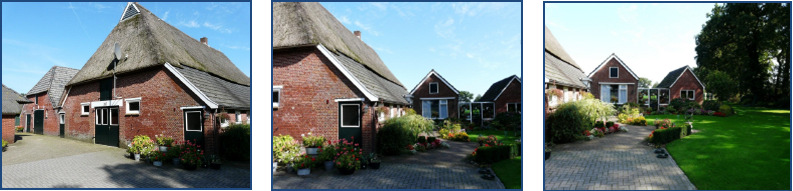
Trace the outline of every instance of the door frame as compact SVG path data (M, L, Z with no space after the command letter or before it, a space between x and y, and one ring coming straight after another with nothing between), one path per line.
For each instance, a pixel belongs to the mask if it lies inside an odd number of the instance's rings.
M198 144L202 146L206 146L204 144L205 140L204 139L205 135L204 116L203 117L205 110L204 112L203 107L201 108L183 108L183 116L184 120L183 127L183 140L188 141L188 132L197 133L195 132L200 132L201 135L199 140L195 140L197 141L193 143ZM188 114L190 113L198 113L199 118L200 130L188 130L188 125L189 121Z
M357 129L353 136L357 136L360 138L354 138L353 142L361 144L362 140L363 118L361 110L364 103L359 102L338 102L338 118L339 122L338 125L339 131L338 135L339 139L347 138L342 134L343 130L349 130L343 132L348 132L353 129ZM353 105L357 106L358 118L357 117L358 124L355 126L345 126L343 123L344 116L343 107L346 105Z

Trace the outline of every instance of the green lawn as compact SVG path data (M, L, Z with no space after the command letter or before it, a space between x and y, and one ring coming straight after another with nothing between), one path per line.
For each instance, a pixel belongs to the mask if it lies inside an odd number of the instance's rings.
M500 161L493 164L492 168L495 173L502 182L506 189L521 189L521 179L522 181L521 172L521 157L514 157L516 158Z
M736 115L726 117L704 116L694 116L694 130L700 130L700 132L668 144L667 148L681 168L696 187L701 190L791 190L790 131L790 110L775 110L763 108L735 106ZM648 125L652 125L656 118L660 120L668 118L680 125L684 124L684 117L675 115L651 115L646 117L648 121Z
M477 142L477 138L478 138L480 134L485 137L489 136L490 135L495 135L498 140L499 141L505 144L512 144L516 142L519 138L520 137L515 136L515 132L510 131L494 130L475 130L473 131L468 131L467 133L471 142ZM506 136L505 134L506 131Z

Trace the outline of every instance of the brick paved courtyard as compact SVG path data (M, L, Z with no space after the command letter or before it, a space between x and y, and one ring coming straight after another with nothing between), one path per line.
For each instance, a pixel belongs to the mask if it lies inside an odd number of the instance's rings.
M273 177L273 189L503 189L504 185L498 180L485 180L481 178L477 167L465 163L462 159L476 147L477 143L449 142L452 148L446 149L434 150L409 156L384 157L381 168L376 170L370 169L356 171L353 175L340 175L336 170L328 171L321 169L312 169L311 174L305 177L300 177L293 173L289 174L282 171L277 172Z
M675 162L672 156L665 159L656 158L652 148L641 144L641 141L655 128L650 126L628 126L630 132L613 134L590 141L584 141L556 146L552 152L551 158L545 161L545 190L696 190L695 186L691 183Z
M125 149L90 144L56 137L27 134L21 134L22 140L10 146L8 151L3 153L2 178L2 188L9 188L251 188L250 171L247 166L234 163L225 163L221 170L204 169L200 168L195 171L186 171L169 164L159 167L125 158Z

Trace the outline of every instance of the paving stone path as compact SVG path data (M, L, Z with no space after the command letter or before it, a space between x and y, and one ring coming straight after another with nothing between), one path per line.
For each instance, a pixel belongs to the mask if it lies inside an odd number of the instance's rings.
M22 140L10 146L8 152L3 152L2 183L2 188L247 188L251 188L250 168L243 164L228 162L219 170L205 169L200 168L194 171L186 171L169 164L159 167L125 158L125 150L119 148L97 145L49 136L26 134L21 134Z
M442 149L425 152L420 152L415 155L407 155L392 157L384 157L380 169L357 170L353 175L340 175L336 170L328 171L321 169L312 169L311 174L305 177L300 177L293 173L291 174L281 171L274 174L273 179L273 189L504 189L504 185L498 180L485 180L481 178L477 167L467 164L463 160L465 155L473 151L478 143L449 142L451 149Z
M677 165L672 156L665 159L656 158L652 148L642 144L642 140L653 130L654 126L627 126L630 131L610 135L590 141L581 141L573 143L557 145L552 152L551 158L545 161L545 190L552 190L686 190L695 190L695 187Z

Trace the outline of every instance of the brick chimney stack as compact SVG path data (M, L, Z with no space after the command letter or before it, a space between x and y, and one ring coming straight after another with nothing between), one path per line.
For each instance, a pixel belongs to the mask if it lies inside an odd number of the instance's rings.
M361 39L361 32L359 31L354 31L354 35L360 39Z
M208 38L206 37L202 37L201 39L200 37L200 42L205 45L209 46L208 43Z

